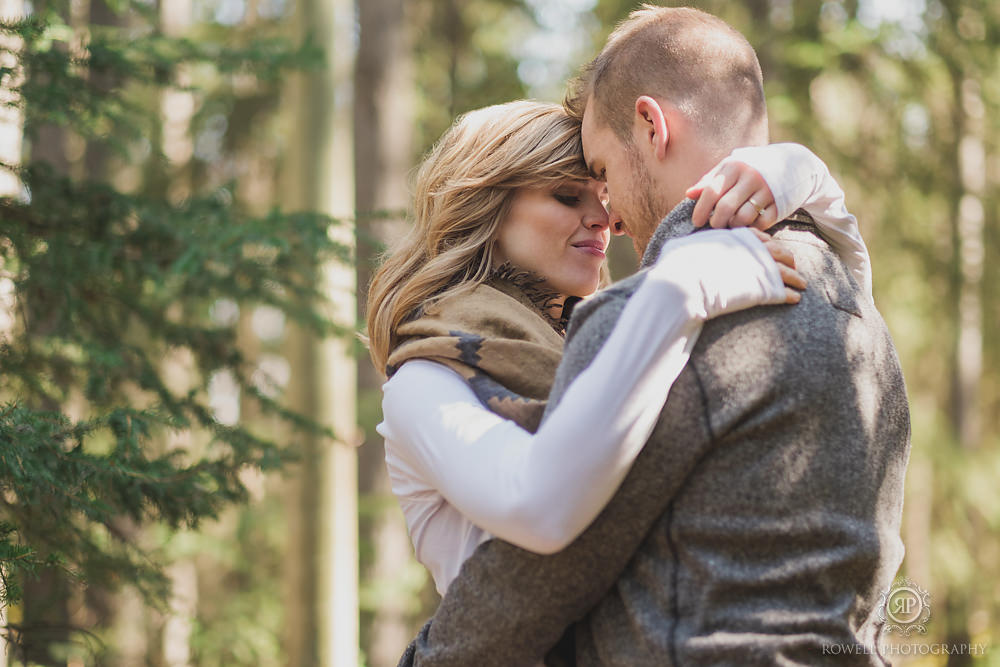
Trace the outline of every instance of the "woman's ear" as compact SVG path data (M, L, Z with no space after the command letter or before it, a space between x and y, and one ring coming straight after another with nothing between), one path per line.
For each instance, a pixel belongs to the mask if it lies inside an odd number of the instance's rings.
M657 159L661 160L665 158L669 140L669 132L666 114L658 101L651 97L643 95L637 98L635 104L635 121L640 133L637 138L652 150Z

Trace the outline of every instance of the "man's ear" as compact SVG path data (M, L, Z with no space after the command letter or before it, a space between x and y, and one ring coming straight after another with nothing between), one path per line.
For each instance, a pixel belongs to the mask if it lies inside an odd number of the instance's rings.
M658 101L651 97L643 95L637 98L635 104L635 120L642 133L640 137L648 147L652 149L657 159L665 159L669 138L669 132L666 114Z

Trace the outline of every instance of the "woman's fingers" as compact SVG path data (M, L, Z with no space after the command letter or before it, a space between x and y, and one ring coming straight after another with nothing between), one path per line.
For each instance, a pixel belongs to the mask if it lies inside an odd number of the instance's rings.
M764 243L773 259L780 264L783 264L791 268L795 268L795 262L794 257L790 250L778 241L768 238Z
M782 264L778 264L779 271L786 287L790 287L795 289L802 290L806 289L807 283L803 276L793 269Z
M783 244L765 233L751 226L751 231L764 245L778 266L779 273L785 286L785 303L790 304L800 303L801 295L797 290L804 290L807 286L807 281L795 268L795 261L793 253Z
M749 226L757 216L757 212L752 206L748 206L748 201L758 188L754 180L741 173L739 178L735 182L719 199L709 220L709 224L714 228Z
M755 192L747 199L747 203L753 211L754 218L749 224L758 229L765 230L774 225L777 221L778 212L776 203L770 190L766 185Z
M762 175L753 168L745 163L727 158L704 176L686 192L687 196L698 199L691 217L695 227L702 227L707 221L713 228L753 226L765 230L777 221L777 210L772 193Z
M743 202L737 210L735 215L730 222L730 227L745 227L752 226L761 229L767 229L766 226L759 226L756 222L760 219L761 213L757 210L758 202L752 195Z
M697 201L692 214L692 222L696 228L704 225L709 219L717 203L724 193L728 191L737 180L737 173L723 168L727 165L720 165L709 172L694 186L687 191L686 196L692 198L697 197Z

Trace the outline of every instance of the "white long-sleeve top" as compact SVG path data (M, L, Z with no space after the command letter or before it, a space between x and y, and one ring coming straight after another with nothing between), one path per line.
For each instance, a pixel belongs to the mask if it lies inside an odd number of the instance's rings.
M762 147L747 147L734 150L728 159L744 162L755 168L764 178L771 189L775 199L778 220L783 220L799 208L805 208L814 218L820 233L846 265L857 283L868 297L872 299L873 283L870 257L855 217L847 210L844 192L830 173L824 162L803 145L791 143L780 143Z
M541 554L558 551L580 534L610 499L651 432L672 384L686 363L705 319L760 303L781 303L785 291L776 266L764 247L748 230L705 232L666 244L660 257L627 305L609 338L588 369L575 379L561 402L534 436L487 409L458 374L442 365L423 360L407 361L383 387L383 421L376 429L386 440L386 461L393 493L399 498L418 560L429 569L442 596L464 562L481 542L495 536ZM812 193L823 209L790 198L778 199L774 181L769 181L780 211L792 212L803 203L823 229L860 242L854 217L830 215L830 202L840 190L817 157L807 151L809 162L818 163L829 180ZM768 178L770 164L759 167L754 152L740 156ZM851 266L857 276L870 267L865 249L863 267ZM797 149L790 159L806 160ZM859 257L855 247L845 260Z

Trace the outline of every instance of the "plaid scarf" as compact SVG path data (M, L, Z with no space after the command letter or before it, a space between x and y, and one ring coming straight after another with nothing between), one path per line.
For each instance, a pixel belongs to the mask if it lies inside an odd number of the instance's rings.
M471 290L448 297L434 305L428 312L420 312L397 329L400 342L390 355L386 371L390 377L404 361L417 358L432 360L452 368L464 378L484 405L499 415L512 420L530 432L535 432L540 422L562 353L566 317L555 319L549 313L550 307L557 302L558 295L542 288L543 278L505 264L495 271L487 281Z

